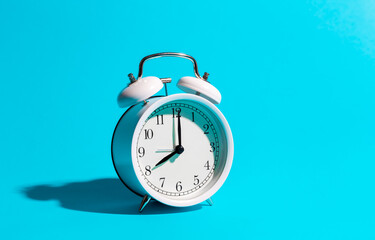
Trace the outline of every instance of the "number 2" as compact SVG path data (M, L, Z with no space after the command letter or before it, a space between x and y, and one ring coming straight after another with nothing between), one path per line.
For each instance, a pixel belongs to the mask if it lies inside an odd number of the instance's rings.
M203 126L204 130L204 134L208 134L209 132L208 133L209 127L209 125L208 124L204 124Z

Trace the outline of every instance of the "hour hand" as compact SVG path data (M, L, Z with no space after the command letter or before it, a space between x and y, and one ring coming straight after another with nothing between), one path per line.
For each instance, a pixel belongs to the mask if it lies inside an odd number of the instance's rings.
M159 166L167 161L175 155L177 154L179 155L183 153L184 152L184 148L182 146L178 145L173 152L169 154L166 156L155 165L152 170L153 170Z
M171 153L162 159L155 165L153 169L154 169L160 165L167 161L176 154L179 152L175 151Z

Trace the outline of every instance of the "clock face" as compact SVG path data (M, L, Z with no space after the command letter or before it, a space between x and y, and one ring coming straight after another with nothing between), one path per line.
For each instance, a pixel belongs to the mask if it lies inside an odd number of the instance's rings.
M208 188L215 180L223 164L221 159L225 159L226 140L223 132L223 128L215 114L206 107L193 101L183 100L179 100L164 104L154 110L144 123L139 134L135 150L137 158L138 170L146 183L155 191L166 196L173 198L180 198L184 196L188 197L195 194L198 194Z

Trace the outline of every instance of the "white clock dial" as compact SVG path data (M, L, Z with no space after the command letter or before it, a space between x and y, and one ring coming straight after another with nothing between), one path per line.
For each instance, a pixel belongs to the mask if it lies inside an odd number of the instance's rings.
M215 171L219 165L221 155L220 151L224 144L221 126L211 112L199 104L189 101L173 101L165 104L155 109L145 122L140 132L136 146L136 152L138 167L142 176L149 186L157 192L164 195L174 197L184 196L200 191L212 181Z

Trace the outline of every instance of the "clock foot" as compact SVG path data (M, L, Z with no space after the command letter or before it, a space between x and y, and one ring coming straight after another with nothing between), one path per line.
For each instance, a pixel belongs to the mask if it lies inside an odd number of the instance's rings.
M139 208L139 212L141 213L145 207L149 202L151 199L151 197L147 195L145 195L143 199Z
M213 202L211 198L209 198L205 201L211 206L213 205Z

